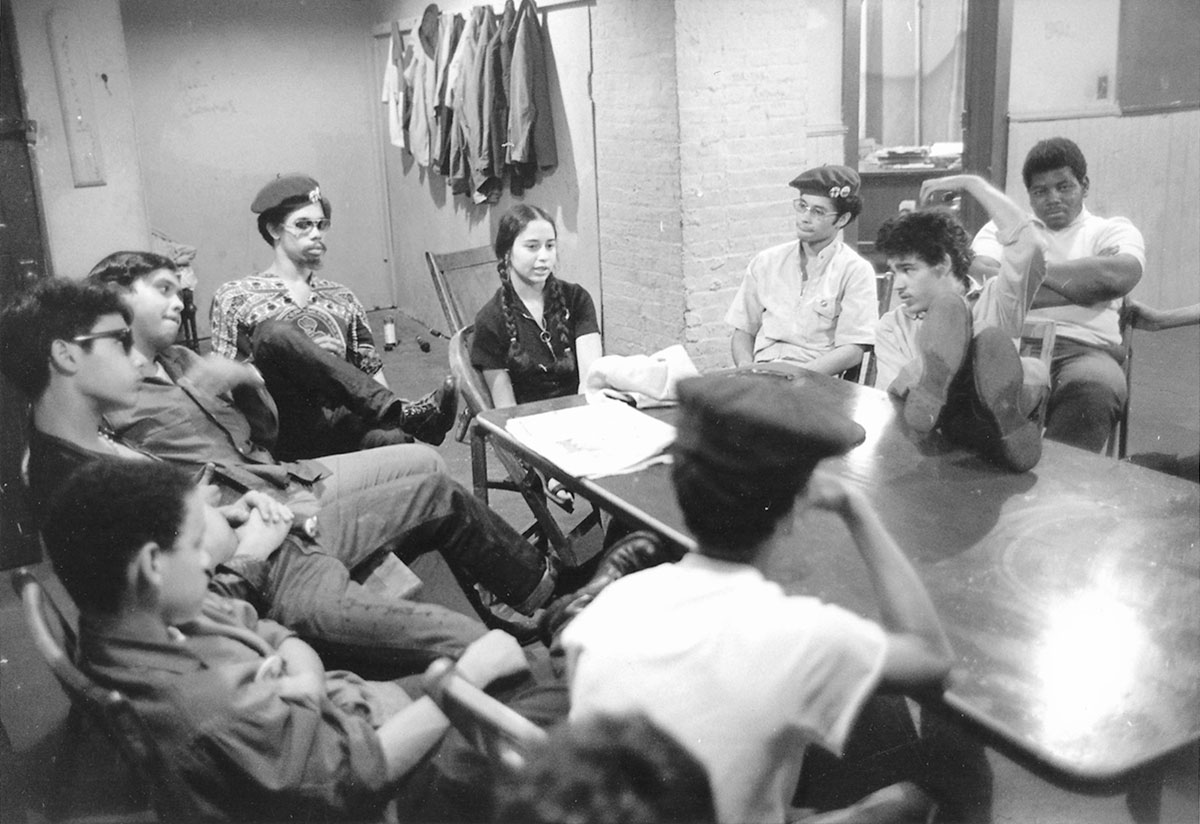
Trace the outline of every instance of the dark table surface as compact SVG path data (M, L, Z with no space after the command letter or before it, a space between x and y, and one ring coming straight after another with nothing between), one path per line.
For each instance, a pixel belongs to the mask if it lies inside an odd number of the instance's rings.
M1047 440L1037 468L1015 475L935 438L922 444L905 429L895 402L883 392L796 369L788 379L834 400L868 432L865 442L846 455L823 463L821 468L864 490L925 581L951 638L959 662L944 701L1001 742L1068 781L1106 781L1121 776L1200 738L1200 485ZM503 427L509 418L583 402L577 397L482 413L482 432L502 441L575 490L632 523L647 527L688 548L695 545L682 521L665 464L595 480L571 478L510 439ZM789 565L770 574L790 592L812 594L876 618L875 597L848 534L836 516L815 512L796 531L797 549ZM653 411L654 416L674 422L675 409Z

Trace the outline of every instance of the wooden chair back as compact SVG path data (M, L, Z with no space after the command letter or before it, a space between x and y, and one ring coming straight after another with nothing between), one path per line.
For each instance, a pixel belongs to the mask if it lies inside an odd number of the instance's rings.
M199 811L179 776L163 757L153 737L126 697L119 691L104 688L94 682L74 665L77 636L69 620L28 568L20 568L12 573L12 585L20 598L25 622L38 651L69 698L73 713L81 713L102 731L133 770L150 797L159 822L191 822L200 820Z
M1132 309L1129 298L1125 297L1119 311L1119 326L1121 334L1121 342L1124 358L1122 366L1126 382L1126 397L1125 402L1114 424L1106 446L1106 453L1109 457L1126 458L1128 449L1129 423L1132 395L1133 339Z
M889 311L894 289L894 273L890 270L876 273L876 284L878 307L878 314L880 318ZM874 355L873 347L868 347L864 352L863 359L858 369L856 379L859 384L870 386L874 384L877 368Z
M489 245L447 253L426 252L424 256L448 325L448 334L452 335L473 323L477 312L495 293L499 286L499 276L496 256Z

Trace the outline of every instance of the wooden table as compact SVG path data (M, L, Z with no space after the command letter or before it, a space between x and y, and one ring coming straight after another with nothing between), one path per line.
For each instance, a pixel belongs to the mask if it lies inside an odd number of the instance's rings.
M939 440L922 445L904 428L897 404L883 392L796 369L790 379L834 400L868 432L865 443L821 467L864 490L927 584L955 648L959 663L944 703L977 724L994 744L1062 785L1098 790L1155 766L1156 760L1200 739L1200 485L1048 441L1039 465L1029 473L1013 474ZM684 547L694 546L675 501L667 465L595 480L570 477L508 436L504 423L510 418L583 402L578 397L483 413L476 429L630 523L649 528ZM790 591L812 594L876 617L874 594L844 526L835 517L817 512L806 529L798 529L794 563L771 574ZM654 413L673 423L675 409Z

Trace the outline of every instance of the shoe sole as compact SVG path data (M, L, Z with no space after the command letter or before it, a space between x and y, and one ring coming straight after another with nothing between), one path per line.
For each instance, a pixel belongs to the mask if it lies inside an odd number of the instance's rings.
M1038 424L1022 413L1020 408L1023 374L1019 356L1011 341L998 329L986 329L975 338L973 349L973 374L975 389L981 412L990 429L991 457L1018 472L1024 472L1034 467L1041 458L1041 433Z
M958 297L954 297L959 306L951 310L958 317L947 317L941 314L926 318L919 333L918 345L921 349L922 373L920 382L910 390L904 405L904 419L909 428L924 435L934 429L946 404L951 384L966 360L971 331L970 312Z

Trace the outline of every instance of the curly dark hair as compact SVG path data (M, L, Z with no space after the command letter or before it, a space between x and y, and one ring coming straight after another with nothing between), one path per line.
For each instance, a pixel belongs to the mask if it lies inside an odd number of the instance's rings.
M107 256L94 265L87 277L89 281L103 285L115 285L129 291L135 281L155 271L165 269L175 272L178 268L171 259L157 253L141 251L118 251Z
M197 488L185 471L168 463L103 457L84 465L73 472L53 496L41 532L56 574L80 610L109 615L117 610L126 585L126 571L133 557L146 543L153 542L168 551L175 545L186 514L188 496Z
M526 371L534 368L536 363L532 356L519 345L514 301L519 300L512 285L509 264L510 253L517 238L532 221L540 220L549 223L557 235L556 224L549 214L538 207L526 204L516 204L501 217L492 249L498 258L497 267L501 283L501 298L509 344L507 359L511 371ZM552 274L544 283L544 323L549 338L546 342L556 358L549 370L555 374L571 374L577 370L574 342L567 322L568 312L560 281Z
M971 238L954 213L948 208L939 206L910 212L890 218L881 225L876 240L875 249L891 259L913 254L929 266L934 266L949 258L954 276L969 288L972 282L968 273L974 254L970 248Z
M578 820L602 824L703 824L717 820L707 769L689 751L641 713L624 716L601 715L555 728L546 744L534 752L524 770L500 774L493 820L501 824L555 824Z
M1033 177L1038 174L1066 167L1070 168L1079 182L1084 183L1087 176L1087 162L1079 146L1073 141L1064 137L1054 137L1040 141L1032 147L1026 156L1022 170L1024 185L1029 189Z
M118 295L100 285L66 278L48 278L40 281L16 297L0 311L0 371L30 400L36 399L45 391L50 379L50 353L52 341L69 339L88 332L100 317L110 314L119 314L127 324L131 322L131 314ZM84 342L82 346L89 347L92 342Z

